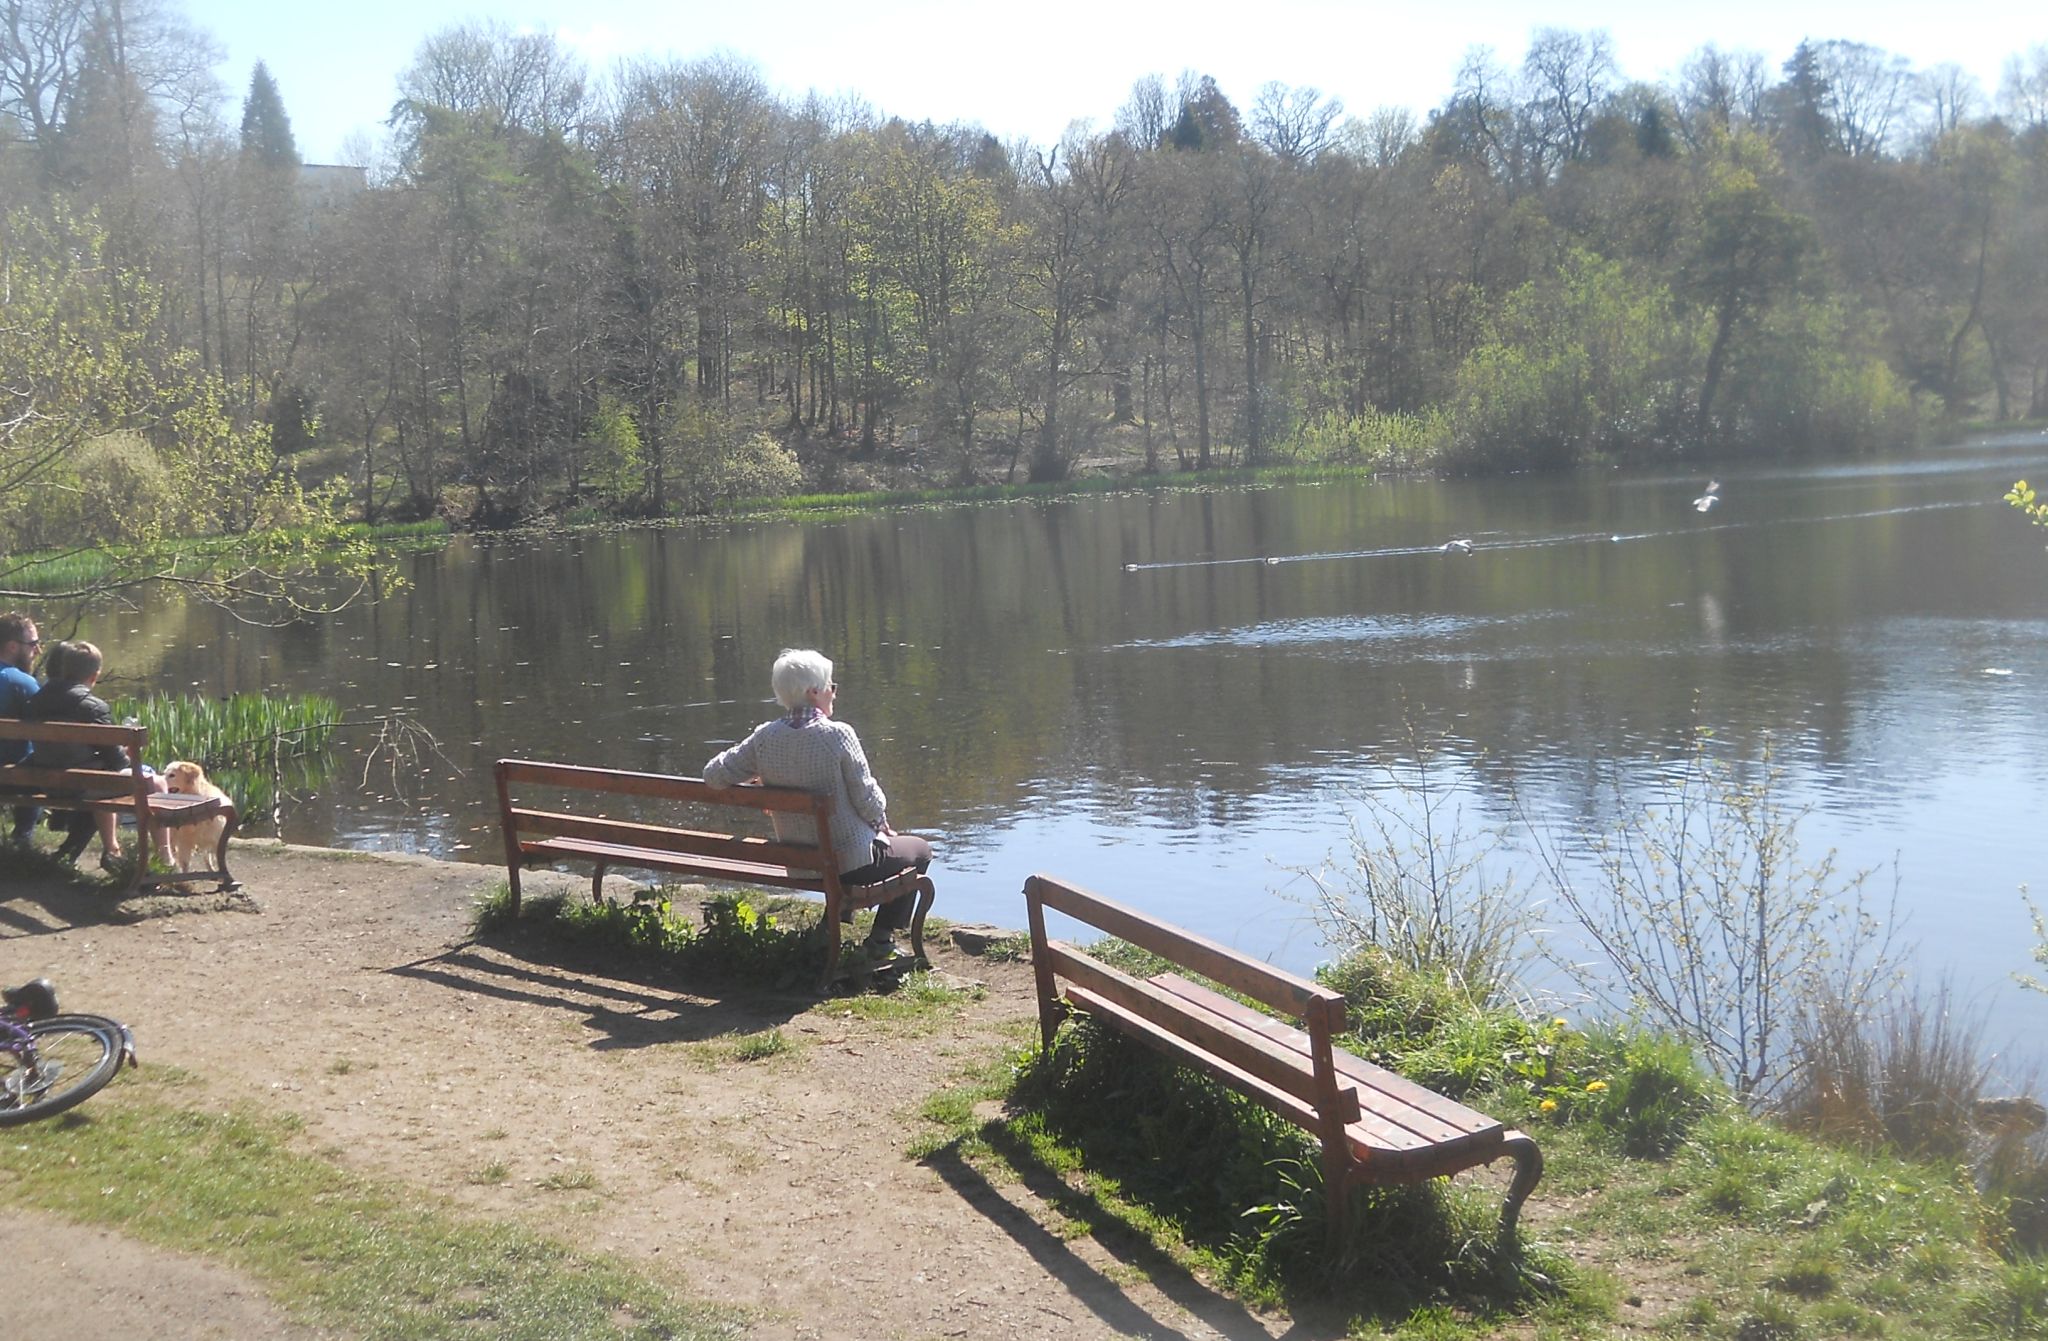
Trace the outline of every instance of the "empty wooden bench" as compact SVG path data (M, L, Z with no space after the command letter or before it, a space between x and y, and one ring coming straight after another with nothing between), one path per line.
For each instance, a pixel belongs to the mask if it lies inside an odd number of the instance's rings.
M1347 1191L1352 1184L1408 1183L1449 1175L1506 1157L1517 1161L1500 1220L1503 1235L1512 1234L1521 1206L1541 1178L1542 1156L1531 1137L1335 1047L1332 1037L1346 1029L1347 1011L1343 995L1058 879L1036 874L1025 885L1042 1036L1048 1051L1066 1013L1076 1009L1184 1063L1197 1067L1319 1138L1328 1194L1332 1240L1342 1232ZM1047 908L1121 939L1288 1016L1293 1025L1170 971L1140 980L1047 935Z
M136 821L137 837L133 867L123 893L211 880L221 892L240 888L228 871L227 850L239 816L231 800L157 792L142 765L148 733L143 727L0 719L0 741L30 741L36 748L24 762L0 765L0 815L17 806L34 806L55 812L82 811L128 816ZM164 872L150 870L153 838L158 827L179 827L218 818L224 818L211 869ZM38 764L37 755L45 745L120 748L131 763L125 769L54 768Z
M823 896L827 950L818 990L825 991L835 975L841 951L841 913L915 897L910 933L915 961L925 963L923 927L936 893L931 879L911 869L878 884L847 886L841 879L842 862L831 845L831 799L798 789L753 784L721 789L695 778L503 758L495 768L505 855L514 910L519 903L521 867L542 860L592 863L592 898L601 899L603 877L613 867L676 873L719 882L800 890ZM757 824L762 815L806 816L817 837L812 843L609 817L602 810L607 798L638 798L748 817ZM515 788L523 796L545 790L558 798L552 810L514 803Z

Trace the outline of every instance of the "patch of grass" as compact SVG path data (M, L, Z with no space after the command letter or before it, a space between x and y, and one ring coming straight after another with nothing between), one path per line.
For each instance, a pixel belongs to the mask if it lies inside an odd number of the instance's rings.
M1014 1085L1023 1052L982 1060L960 1073L926 1098L918 1114L929 1127L913 1139L907 1152L912 1159L922 1159L950 1146L964 1158L977 1159L990 1153L982 1132L985 1126L999 1124L1001 1119L985 1122L977 1110L1004 1099Z
M473 1184L484 1186L500 1185L510 1178L510 1168L502 1161L494 1160L485 1164L470 1174L468 1180Z
M535 1186L546 1191L571 1191L591 1189L597 1185L595 1175L587 1167L554 1171L536 1180Z
M761 1033L747 1036L736 1041L732 1046L732 1055L736 1061L750 1062L763 1060L791 1052L794 1046L780 1029L771 1029Z
M991 962L1002 963L1020 963L1029 961L1031 950L1031 939L1028 933L1020 933L990 941L979 957Z
M985 997L986 989L980 986L955 986L934 973L918 971L905 975L891 988L879 981L875 992L833 1001L822 1008L840 1012L871 1023L886 1024L897 1029L909 1028L912 1033L925 1032L952 1015L964 1004Z
M106 578L145 553L128 547L86 549L7 555L6 585L17 589L44 592L70 592ZM331 561L341 550L366 541L373 550L389 553L419 552L444 547L452 534L445 520L433 519L424 521L371 525L355 523L331 529L327 535L335 550L314 557L315 561ZM171 540L149 550L146 557L163 566L175 564L181 576L192 577L235 568L244 562L250 543L242 537L199 537ZM304 533L288 530L272 533L285 538L302 538Z
M1002 502L1115 493L1151 493L1276 486L1281 484L1372 477L1380 473L1369 467L1334 465L1283 465L1254 469L1217 468L1205 471L1174 471L1151 475L1083 475L1059 481L1000 483L908 490L884 490L744 499L719 507L717 516L760 516L797 515L826 517L903 507Z
M471 1220L403 1187L355 1175L329 1162L291 1152L280 1124L248 1114L194 1111L165 1105L142 1093L148 1083L127 1082L73 1120L22 1128L0 1146L0 1201L106 1227L167 1249L204 1255L253 1276L282 1307L311 1324L372 1341L432 1341L486 1335L511 1341L577 1341L665 1336L701 1341L735 1336L738 1322L731 1314L679 1298L653 1278L606 1257L581 1251L525 1230Z

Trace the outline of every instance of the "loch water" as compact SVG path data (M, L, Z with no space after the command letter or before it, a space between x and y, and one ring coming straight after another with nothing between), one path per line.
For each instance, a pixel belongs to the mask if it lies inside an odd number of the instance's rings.
M766 667L783 646L815 645L837 661L838 714L858 728L899 825L934 838L942 915L1019 926L1023 877L1053 871L1296 969L1322 958L1305 872L1343 858L1351 820L1413 808L1418 742L1428 742L1427 787L1464 832L1507 835L1494 861L1541 897L1537 839L1564 853L1671 783L1701 729L1720 759L1771 758L1805 848L1869 869L1880 906L1897 894L1900 938L1925 974L1947 974L1995 1048L2024 1053L2048 1037L2048 999L2013 987L2032 940L2018 887L2048 891L2048 538L2000 500L2014 478L2048 476L2048 436L2029 432L1888 460L1716 467L1719 502L1698 511L1707 473L1663 470L1444 481L1341 481L1229 490L1156 489L1014 502L914 507L818 521L758 520L458 541L403 561L406 585L331 617L268 630L175 600L90 616L86 631L109 651L109 689L324 692L356 723L402 713L439 743L412 755L377 753L374 726L347 728L333 774L281 814L288 840L498 861L490 762L505 754L685 773L770 714Z

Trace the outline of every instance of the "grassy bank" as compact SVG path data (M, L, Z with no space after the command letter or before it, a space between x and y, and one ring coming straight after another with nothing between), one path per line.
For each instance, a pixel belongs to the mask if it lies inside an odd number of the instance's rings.
M138 559L146 559L155 568L174 567L185 576L208 574L237 565L248 544L241 536L174 539L148 551L96 548L0 556L0 585L24 591L59 593L85 589L131 569ZM340 528L330 539L336 546L364 542L379 552L392 554L436 548L446 543L451 530L443 520L372 525L357 523ZM289 533L280 533L283 539L298 538Z
M332 1162L292 1151L293 1123L246 1113L197 1111L183 1105L175 1077L154 1068L126 1080L75 1119L37 1124L0 1143L0 1203L55 1213L168 1249L206 1255L250 1275L282 1307L299 1319L368 1341L417 1341L486 1335L506 1341L593 1341L656 1337L708 1341L739 1334L737 1316L682 1298L670 1285L634 1268L533 1233L463 1216L412 1186L400 1187L347 1172Z
M1545 1150L1546 1172L1513 1243L1495 1241L1501 1179L1475 1176L1354 1196L1346 1249L1333 1258L1324 1247L1324 1197L1313 1141L1222 1086L1083 1020L1066 1026L1051 1054L1034 1049L969 1076L925 1105L930 1128L916 1153L1031 1187L1050 1203L1057 1235L1098 1237L1143 1272L1190 1269L1254 1303L1341 1325L1352 1335L1601 1337L1648 1327L1671 1335L1753 1341L1829 1336L2048 1337L2048 1260L2016 1233L2010 1198L1978 1190L1967 1164L1917 1161L1810 1140L1745 1111L1681 1044L1649 1033L1596 1029L1463 1003L1445 984L1377 960L1348 963L1321 975L1357 1002L1347 1047L1532 1133ZM1128 949L1110 945L1097 952L1130 965ZM1001 1101L1006 1116L983 1120L989 1101Z

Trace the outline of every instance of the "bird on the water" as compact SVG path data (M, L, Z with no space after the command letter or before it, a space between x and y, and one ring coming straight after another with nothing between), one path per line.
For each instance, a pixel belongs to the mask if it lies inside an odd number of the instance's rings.
M1692 505L1695 510L1702 513L1708 513L1720 500L1719 490L1720 486L1717 480L1710 480L1706 486L1701 496L1693 500Z
M1438 547L1441 553L1471 555L1474 551L1473 542L1468 538L1461 538L1448 540Z

